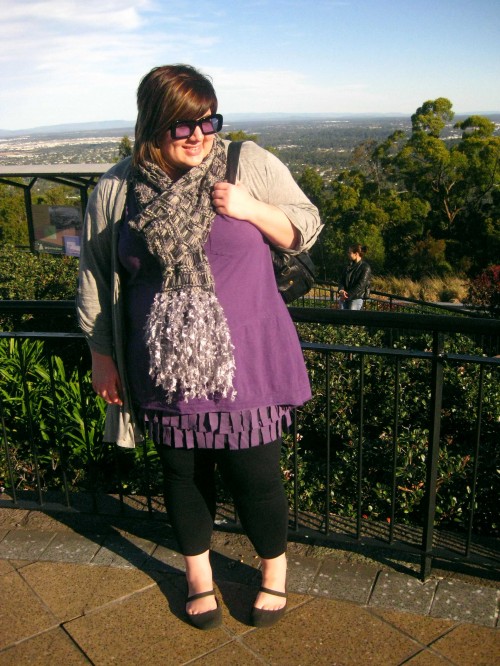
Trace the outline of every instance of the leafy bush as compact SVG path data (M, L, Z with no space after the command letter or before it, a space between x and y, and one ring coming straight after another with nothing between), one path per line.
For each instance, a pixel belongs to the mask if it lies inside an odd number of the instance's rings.
M18 490L36 490L38 477L43 490L62 490L65 482L70 490L91 490L100 489L105 492L117 492L121 486L131 493L139 491L145 492L146 465L157 466L153 475L159 480L155 490L160 488L161 475L151 442L132 451L122 451L103 441L105 403L92 391L88 352L80 342L70 342L61 347L61 341L57 341L57 353L47 342L12 339L0 339L0 411L9 435L9 454ZM0 478L5 480L9 478L7 461L3 450L0 454Z
M11 245L5 245L0 250L0 298L10 300L62 300L75 298L76 293L78 270L78 260L74 257L43 254L35 254L29 251L20 250Z
M74 299L76 295L78 274L78 260L74 257L43 254L35 254L29 251L20 250L11 245L6 245L0 248L0 299L7 300L69 300ZM68 325L72 331L76 328L74 322L68 322L67 316L35 317L30 315L0 316L0 330L68 330Z
M476 305L489 310L494 314L500 312L500 264L490 266L469 282L468 300L471 304Z

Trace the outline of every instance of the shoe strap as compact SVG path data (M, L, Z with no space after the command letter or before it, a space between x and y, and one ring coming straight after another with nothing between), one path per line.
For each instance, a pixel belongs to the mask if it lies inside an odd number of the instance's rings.
M213 588L212 590L195 594L187 598L187 603L202 598L210 596L215 596L215 591Z
M276 591L266 587L261 586L259 590L261 592L280 597L282 597L286 598L287 595L286 592L282 592Z

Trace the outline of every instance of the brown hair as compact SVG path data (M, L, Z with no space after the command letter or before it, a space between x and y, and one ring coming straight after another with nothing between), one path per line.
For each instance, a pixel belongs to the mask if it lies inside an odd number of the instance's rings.
M177 120L199 119L209 108L212 113L217 113L218 102L211 80L189 65L179 64L155 67L141 79L137 92L138 113L135 130L135 140L133 154L133 164L138 165L150 160L165 170L166 166L159 147L159 143L172 123Z
M350 252L359 254L362 258L366 254L367 250L367 246L363 246L358 243L357 243L350 245L349 248L348 248Z

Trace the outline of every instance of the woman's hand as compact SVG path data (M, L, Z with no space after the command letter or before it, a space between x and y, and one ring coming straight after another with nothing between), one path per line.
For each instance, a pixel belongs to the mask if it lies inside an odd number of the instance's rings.
M123 405L122 399L123 394L121 381L118 372L115 362L111 356L92 351L92 385L95 392L100 396L109 404Z
M212 201L216 211L218 214L225 215L242 220L250 220L255 215L255 211L257 200L251 196L245 186L240 183L234 185L226 182L219 182L214 185L212 192Z
M293 248L297 245L299 238L299 233L282 210L278 207L256 200L241 183L233 184L225 182L219 182L214 185L212 195L213 204L217 213L241 220L247 220L255 226L275 245L286 248Z

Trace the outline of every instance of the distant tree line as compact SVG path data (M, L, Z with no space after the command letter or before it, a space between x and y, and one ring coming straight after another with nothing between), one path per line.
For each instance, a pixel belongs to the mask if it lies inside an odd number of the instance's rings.
M411 134L398 130L382 141L366 140L355 148L351 167L340 170L335 177L326 180L312 167L306 167L297 181L320 210L325 229L314 251L318 262L327 277L335 279L345 259L345 249L350 243L361 242L369 247L370 262L377 272L420 279L427 274L443 276L453 273L472 276L500 260L500 137L494 135L495 125L487 118L474 115L455 125L461 132L461 138L455 141L442 138L443 129L454 117L451 101L444 98L424 102L411 117Z

